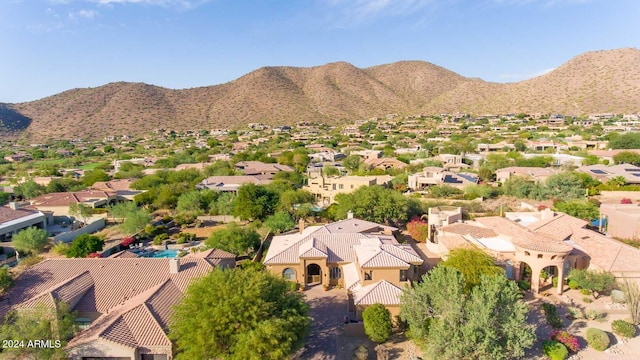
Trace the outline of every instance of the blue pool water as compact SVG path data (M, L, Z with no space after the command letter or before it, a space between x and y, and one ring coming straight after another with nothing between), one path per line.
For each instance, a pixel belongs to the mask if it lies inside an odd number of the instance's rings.
M178 250L160 250L162 251L157 251L152 253L144 257L159 258L176 258L178 253Z

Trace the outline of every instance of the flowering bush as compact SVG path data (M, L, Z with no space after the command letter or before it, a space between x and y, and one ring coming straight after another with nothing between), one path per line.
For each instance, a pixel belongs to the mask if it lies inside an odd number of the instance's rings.
M623 198L622 200L621 198L620 204L632 204L632 200L628 198Z
M572 352L576 352L580 350L580 346L577 338L566 331L560 330L554 330L551 334L550 339L555 340L565 345L568 350Z
M129 246L135 242L135 238L133 237L124 237L120 243L120 247L123 248L129 247Z
M418 242L425 242L428 236L429 227L428 223L418 218L413 218L407 226L408 231L413 238Z
M102 257L100 253L94 252L89 254L88 253L87 258L100 258Z

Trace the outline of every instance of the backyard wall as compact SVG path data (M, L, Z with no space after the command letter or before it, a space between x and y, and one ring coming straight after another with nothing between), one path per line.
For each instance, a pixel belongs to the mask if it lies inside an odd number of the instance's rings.
M67 243L72 241L80 235L93 233L103 229L105 226L105 218L99 218L91 223L77 230L72 231L60 234L54 237L54 243L58 243L60 242Z

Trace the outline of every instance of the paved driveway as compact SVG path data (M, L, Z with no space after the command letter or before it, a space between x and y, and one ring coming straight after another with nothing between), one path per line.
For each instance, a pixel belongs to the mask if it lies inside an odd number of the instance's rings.
M307 303L310 305L310 315L312 318L311 328L306 340L304 348L297 359L318 359L335 359L340 360L343 358L339 355L338 342L338 336L342 334L342 328L344 317L347 313L347 296L344 289L333 289L325 292L320 285L311 288L305 291Z

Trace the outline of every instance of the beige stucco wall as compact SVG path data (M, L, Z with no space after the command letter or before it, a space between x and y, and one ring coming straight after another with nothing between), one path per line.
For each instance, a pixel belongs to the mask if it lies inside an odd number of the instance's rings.
M67 349L66 352L70 360L82 360L83 357L127 357L131 359L137 359L135 349L123 346L116 343L100 339L88 343L82 344L72 348Z
M602 204L600 207L600 212L602 216L606 215L608 219L607 233L612 236L625 239L636 239L640 238L640 209L637 204Z

